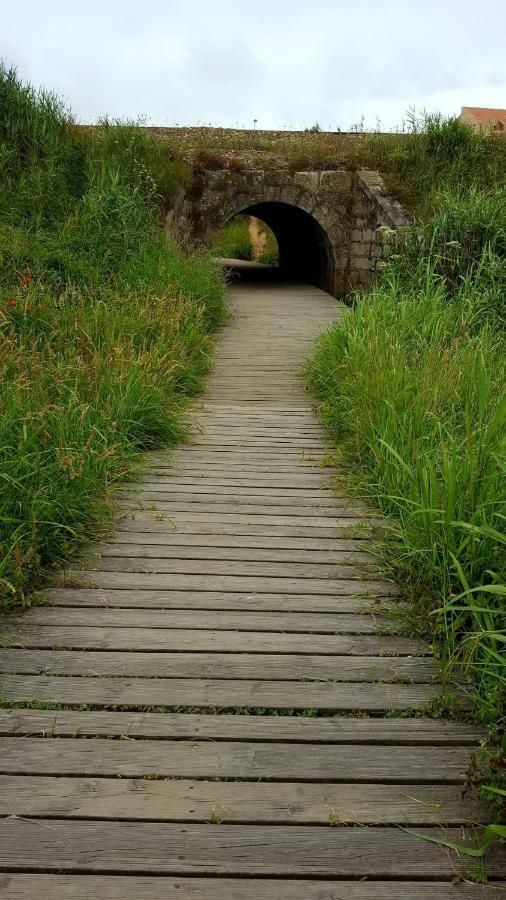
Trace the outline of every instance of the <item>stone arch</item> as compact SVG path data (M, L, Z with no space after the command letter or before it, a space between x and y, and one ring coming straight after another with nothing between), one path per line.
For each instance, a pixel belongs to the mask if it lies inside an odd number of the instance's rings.
M357 286L369 284L383 253L383 226L387 231L409 224L409 218L397 202L385 195L383 182L377 172L362 170L355 172L344 169L290 173L287 169L224 169L197 172L192 183L178 198L167 219L167 227L189 240L211 245L214 235L232 217L241 213L256 215L272 228L278 241L282 266L290 276L314 284L335 295L343 294Z

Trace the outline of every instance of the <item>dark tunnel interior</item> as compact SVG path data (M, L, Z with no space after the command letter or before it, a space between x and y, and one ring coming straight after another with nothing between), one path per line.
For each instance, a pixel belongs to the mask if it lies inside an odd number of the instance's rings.
M308 213L296 206L281 202L268 201L253 204L239 211L241 215L255 216L270 227L277 239L279 254L279 268L278 277L284 280L293 280L306 282L314 285L332 294L334 290L334 260L332 247L326 233L318 222ZM257 272L257 277L261 278L262 274ZM269 277L267 272L263 277Z

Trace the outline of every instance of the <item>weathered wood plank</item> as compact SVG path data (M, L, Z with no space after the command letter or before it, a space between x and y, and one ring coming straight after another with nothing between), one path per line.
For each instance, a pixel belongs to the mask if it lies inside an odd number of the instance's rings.
M232 488L236 486L268 488L275 486L283 490L295 488L309 492L323 488L328 490L332 485L332 476L328 475L323 471L302 473L290 470L284 474L280 473L267 473L258 466L256 471L237 471L237 467L229 472L225 468L211 470L201 467L197 471L193 468L148 469L142 468L140 485L172 485L186 487L193 485L195 489L204 482L217 488L225 487Z
M259 631L310 634L314 633L325 634L387 634L399 632L395 620L370 614L358 615L323 613L289 613L236 611L194 611L143 609L65 608L40 606L25 611L22 622L27 625L62 626L152 628L188 629L193 628L216 630Z
M354 881L288 880L254 879L159 877L117 876L24 874L0 874L0 888L2 900L66 900L152 900L258 900L260 890L262 900L468 900L500 900L500 892L496 884L487 885L453 884L442 882L373 881L361 882Z
M484 738L484 731L474 724L419 717L413 718L375 718L371 723L370 719L347 716L321 717L286 717L232 714L158 713L15 709L0 709L0 735L104 736L138 738L155 738L159 740L194 739L264 741L303 743L333 743L408 746L412 745L455 746L474 746Z
M218 781L122 779L21 776L0 776L0 816L11 815L37 817L117 819L230 823L305 824L442 824L446 825L488 821L491 813L486 803L476 797L462 797L462 786L455 785L336 784L223 782Z
M327 537L349 536L355 531L374 527L381 524L379 519L370 518L365 522L363 518L351 513L347 516L339 515L320 516L312 515L267 514L234 512L230 506L223 510L209 509L188 510L186 506L182 509L157 507L153 509L141 509L123 504L123 518L136 523L146 521L156 529L156 522L172 523L172 528L180 528L188 523L212 524L212 532L220 533L216 527L224 524L233 525L262 526L262 533L266 533L263 526L275 526L276 530L286 526L300 529L299 534L310 536L312 531L318 529L317 534ZM345 535L338 530L346 529ZM236 529L233 533L242 533ZM289 534L297 533L290 530Z
M429 657L357 657L317 656L240 653L217 654L201 653L159 653L40 650L22 650L17 649L0 649L0 673L106 676L123 676L173 678L217 678L274 680L323 679L344 682L376 682L434 683L437 675L436 665Z
M214 514L220 516L224 514L265 518L279 518L290 521L303 519L316 525L325 526L335 518L361 521L369 513L355 507L352 503L344 504L332 501L328 506L323 503L319 505L313 504L305 505L294 502L292 497L285 505L280 499L270 504L268 498L261 498L258 503L241 502L241 499L213 497L195 496L193 504L189 504L185 496L180 499L155 499L147 493L144 498L139 494L132 494L129 498L121 496L122 508L129 509L148 508L148 504L157 510L199 515ZM199 505L202 511L192 510L195 504Z
M5 819L0 822L0 867L27 870L38 868L53 871L158 873L248 875L402 878L412 877L451 880L464 867L463 860L453 853L398 829L377 827L349 828L266 826L255 826L149 823L75 821L70 828L67 820L47 820ZM498 847L487 854L487 867L492 876L504 870L504 850ZM448 828L445 835L448 840L462 841L462 829ZM421 830L429 836L444 838L440 828Z
M300 524L286 524L273 516L273 521L258 521L252 517L239 517L231 514L218 519L207 514L193 515L188 513L184 516L178 513L177 522L171 516L161 512L128 511L115 521L119 532L124 534L132 531L138 533L143 531L150 534L161 533L175 533L229 535L257 535L281 537L326 538L331 539L352 537L359 539L364 536L365 528L360 524L355 524L348 519L335 519L329 527Z
M351 549L329 551L316 549L279 549L274 547L263 549L253 547L202 545L194 540L186 546L131 542L120 543L117 539L116 541L99 545L92 553L91 558L115 557L122 559L175 559L243 561L249 561L261 564L274 562L279 563L303 563L307 566L320 566L353 565L370 562L375 559L373 554L363 549L363 544L356 542ZM293 570L294 576L299 570Z
M156 477L161 472L165 477L174 476L184 478L200 477L202 473L207 473L210 477L237 479L244 477L261 478L272 483L277 475L287 479L292 476L296 479L311 478L326 481L343 471L343 467L321 465L322 457L315 459L302 458L289 460L285 454L275 458L262 456L246 457L234 453L217 455L200 454L195 451L188 457L179 454L173 458L169 456L142 467L142 473Z
M100 590L76 588L58 588L43 591L43 598L53 606L117 607L122 608L198 609L297 612L317 612L362 613L369 612L381 614L382 610L400 609L403 604L394 598L384 597L369 599L351 595L295 595L279 593L266 594L205 591L137 590Z
M200 492L224 495L233 494L241 494L260 496L269 496L274 491L276 496L307 497L318 499L323 496L332 497L343 502L348 498L338 493L330 478L322 473L299 474L272 476L268 478L260 474L245 472L241 474L237 472L227 475L222 472L216 474L203 470L196 472L192 470L184 473L180 471L163 470L156 472L142 470L139 481L123 483L123 489L140 489L149 492L158 491L184 493Z
M362 507L346 498L340 498L330 490L322 487L318 490L305 488L281 490L281 489L240 486L215 486L211 484L191 485L186 488L182 484L174 485L169 482L156 484L148 482L144 485L141 481L133 486L124 487L116 491L116 497L150 502L211 503L229 502L246 503L252 499L264 505L280 507L295 505L302 508L310 507L316 509L329 508L337 512L351 507L355 512L362 512Z
M111 777L140 777L151 775L185 778L228 778L273 780L286 782L296 780L365 783L371 782L400 784L419 783L457 784L464 781L471 763L468 747L390 747L336 744L332 745L313 744L188 741L172 741L169 752L165 742L154 740L137 741L72 738L40 738L6 737L0 739L0 773L5 774L35 774Z
M305 437L290 438L262 436L256 437L249 434L236 434L235 430L228 433L216 434L193 436L192 445L197 448L207 448L216 446L223 447L242 447L247 446L251 448L259 446L267 448L284 448L296 451L308 450L315 452L325 453L328 444L320 437Z
M267 577L296 579L374 579L377 571L375 567L359 561L355 564L321 564L316 568L314 564L281 562L251 561L219 559L186 559L155 557L124 557L103 557L98 560L94 558L82 563L82 571L118 572L122 573L165 574L220 575L246 577Z
M24 626L20 625L3 633L4 645L31 648L134 650L237 652L322 654L339 655L380 655L391 654L396 656L431 655L430 647L419 640L382 635L316 635L258 632L214 631L189 629L111 628L59 627Z
M129 532L127 536L118 531L97 547L99 551L115 552L116 546L128 546L132 553L137 552L137 545L150 548L155 547L171 548L187 547L196 552L204 552L206 547L235 551L246 550L256 550L272 552L276 554L284 553L291 556L287 551L295 551L293 557L296 562L298 552L305 552L307 557L313 553L321 554L326 553L335 558L340 553L371 553L360 537L348 538L292 537L282 535L277 538L271 534L227 535L203 533L197 542L194 537L178 531L171 530L160 534L155 532L147 538L146 532Z
M325 447L326 439L321 427L309 424L289 425L271 423L270 426L262 421L257 421L249 424L237 419L232 422L225 420L220 421L207 419L197 426L190 423L189 429L191 441L198 444L207 439L216 440L221 443L222 438L227 439L232 436L237 439L244 439L249 443L253 444L257 441L276 442L280 442L297 447L303 446L308 443L321 447Z
M283 593L306 594L352 594L364 597L387 594L389 590L393 595L396 591L395 586L381 581L354 579L321 579L316 577L301 579L271 576L267 577L255 576L244 577L231 575L199 574L168 574L121 572L106 572L89 569L85 571L79 570L68 570L66 577L67 583L70 579L77 586L94 587L100 589L114 588L127 589L156 589L238 591L264 592L271 593L277 590Z
M0 681L4 699L8 702L29 702L40 701L72 705L89 704L94 706L163 707L176 708L181 707L303 709L314 709L334 711L363 710L367 712L383 712L395 709L423 709L436 697L441 694L441 686L428 684L342 683L324 682L240 680L168 679L110 678L30 676L6 675Z

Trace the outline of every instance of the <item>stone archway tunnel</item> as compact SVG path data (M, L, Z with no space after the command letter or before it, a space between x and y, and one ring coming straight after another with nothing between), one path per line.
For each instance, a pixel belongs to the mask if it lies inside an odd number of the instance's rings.
M286 170L221 170L199 171L190 187L178 197L166 220L168 228L194 240L210 245L219 229L237 214L256 216L271 228L278 242L281 269L287 278L314 284L333 295L343 294L356 287L370 283L378 263L385 254L385 234L410 223L409 217L400 204L386 193L379 173L364 169L353 172L343 169L291 173Z

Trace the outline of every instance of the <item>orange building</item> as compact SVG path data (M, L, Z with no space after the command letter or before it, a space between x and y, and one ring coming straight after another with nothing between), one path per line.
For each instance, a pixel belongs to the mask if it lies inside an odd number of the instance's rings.
M498 132L506 132L506 110L463 106L457 121L470 125L477 130L484 130Z

